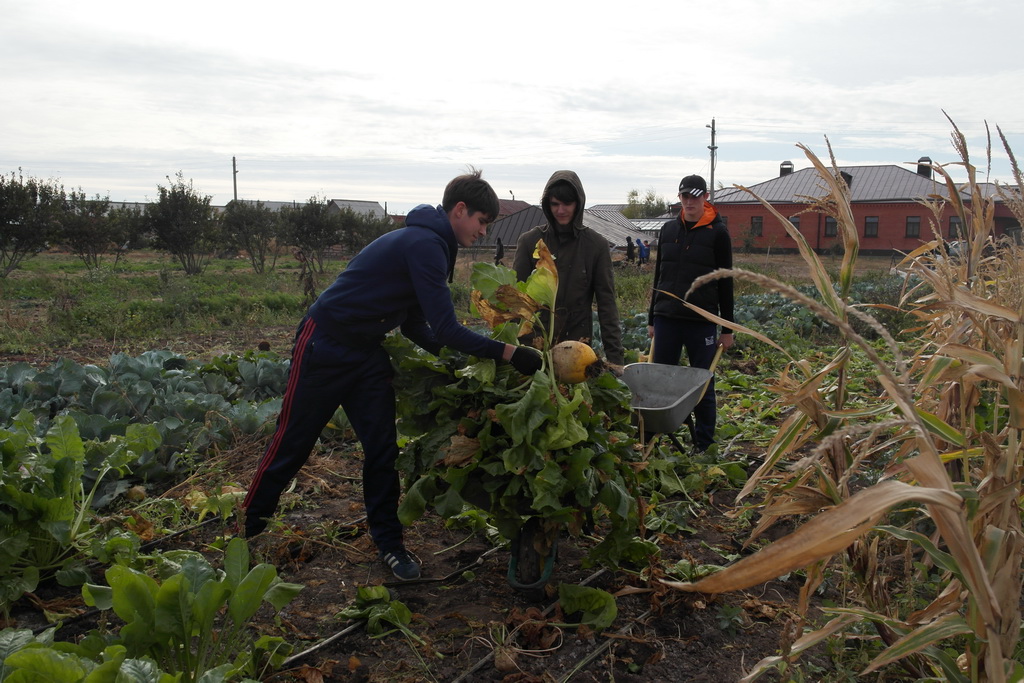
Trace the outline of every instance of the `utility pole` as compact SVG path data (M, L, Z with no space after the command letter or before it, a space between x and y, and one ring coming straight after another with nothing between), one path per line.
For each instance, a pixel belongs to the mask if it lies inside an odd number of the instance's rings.
M714 183L716 160L717 155L716 134L715 119L713 118L710 125L705 126L711 130L711 145L707 147L710 151L710 172L709 195L709 201L713 203L714 199L715 184Z
M233 155L232 160L233 175L234 197L235 202L238 200L237 191L237 170L236 159Z

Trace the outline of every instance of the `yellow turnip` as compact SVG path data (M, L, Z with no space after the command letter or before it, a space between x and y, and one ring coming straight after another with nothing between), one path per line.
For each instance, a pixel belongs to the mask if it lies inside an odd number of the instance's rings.
M591 347L584 343L576 341L563 341L554 346L551 350L551 357L556 379L560 382L571 384L583 382L589 377L597 376L604 369L604 364L600 361Z

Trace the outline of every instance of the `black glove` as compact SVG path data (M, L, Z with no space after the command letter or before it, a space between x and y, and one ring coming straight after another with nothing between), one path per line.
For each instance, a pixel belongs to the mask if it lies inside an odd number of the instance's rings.
M540 353L535 350L522 346L517 346L510 359L510 362L517 371L525 375L532 375L542 368L542 358Z

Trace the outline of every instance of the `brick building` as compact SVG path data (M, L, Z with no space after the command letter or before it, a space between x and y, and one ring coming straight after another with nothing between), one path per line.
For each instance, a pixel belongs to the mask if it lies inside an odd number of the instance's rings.
M866 253L907 252L934 238L932 211L918 201L931 195L947 196L946 185L933 177L930 158L921 157L915 170L893 165L838 167L850 187L852 208L860 239L861 250ZM791 161L781 163L779 177L751 186L751 190L770 204L797 227L815 251L828 251L838 240L838 227L833 219L821 213L807 211L809 198L824 195L823 183L814 167L794 171ZM726 222L732 238L734 249L794 251L796 245L775 216L747 192L734 188L716 189L713 202ZM982 190L996 199L995 218L997 235L1019 232L1020 227L1007 206L1000 199L993 184L983 184ZM941 237L949 241L960 239L963 233L958 217L946 206L941 217Z

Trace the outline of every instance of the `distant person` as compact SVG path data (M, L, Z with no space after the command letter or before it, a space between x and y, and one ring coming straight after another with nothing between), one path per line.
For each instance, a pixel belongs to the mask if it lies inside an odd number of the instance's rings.
M643 265L648 262L649 254L649 245L641 240L640 238L636 238L636 242L638 253L638 265Z
M542 192L541 205L547 222L522 234L517 242L514 264L518 280L525 281L536 267L535 253L537 242L542 239L554 257L559 280L555 304L553 333L555 342L570 340L591 342L593 335L593 307L596 301L600 332L605 354L609 362L620 365L624 362L621 326L616 300L614 277L607 239L583 225L585 195L581 181L574 171L563 170L553 173Z
M707 184L701 176L691 175L682 179L678 190L682 206L680 216L665 223L660 229L651 303L648 314L648 334L654 341L653 363L678 365L684 347L691 367L710 368L719 345L725 350L734 345L732 329L723 326L719 337L718 326L683 305L679 299L663 294L658 290L670 292L682 299L698 277L719 269L732 268L732 252L730 236L715 207L703 198L707 195ZM704 285L688 296L687 301L730 322L734 320L733 279L725 278ZM713 376L703 396L694 409L694 447L699 452L706 451L714 442L716 422L716 400Z
M364 453L362 481L369 531L385 565L402 581L420 577L420 566L404 547L402 526L397 514L401 486L395 464L398 455L393 363L381 343L394 328L432 354L446 345L470 355L508 361L520 372L531 376L542 367L541 355L532 349L503 343L470 331L457 322L447 281L456 263L458 248L472 246L498 214L498 199L492 187L475 171L455 178L446 186L441 206L420 205L408 214L405 227L385 234L368 244L312 305L298 327L277 429L256 471L244 502L246 538L261 533L276 510L282 492L306 461L322 431L340 404L358 437Z
M504 249L502 241L499 236L496 240L496 244L494 258L494 265L502 265L502 261L504 253Z
M626 251L626 260L628 264L632 264L635 259L635 249L633 241L627 238Z

